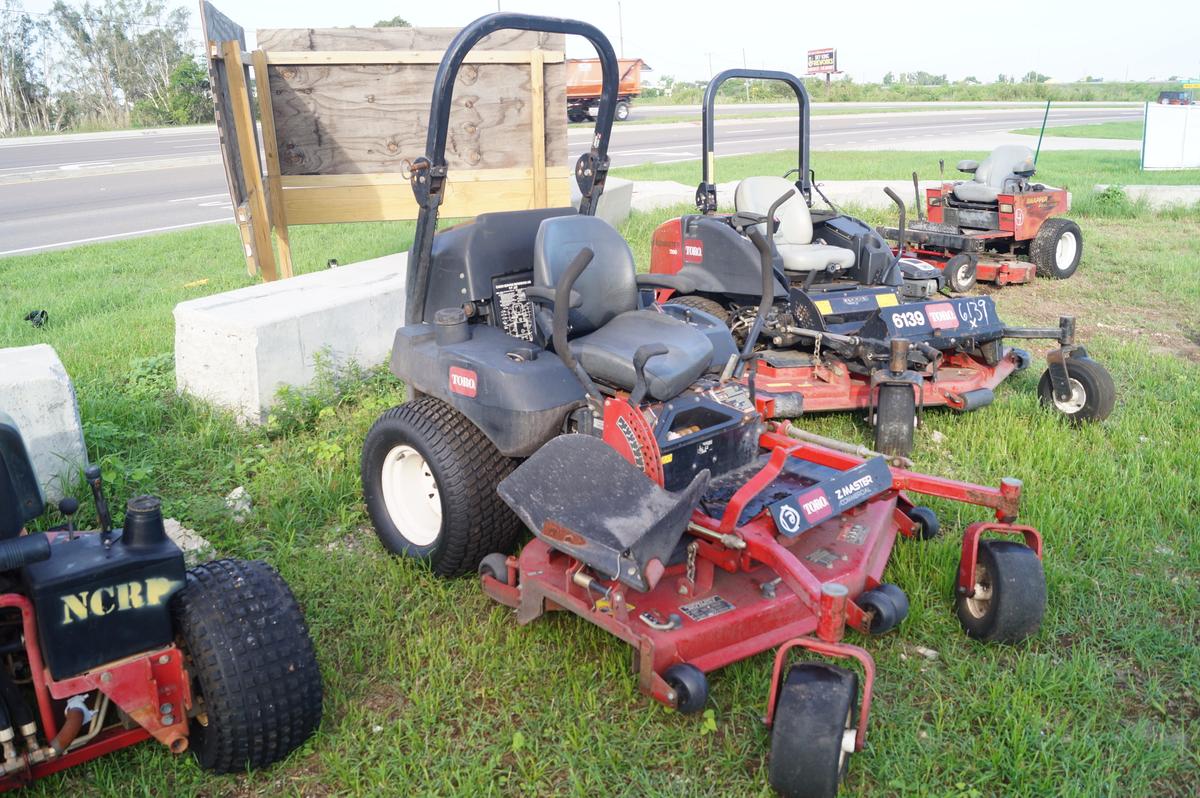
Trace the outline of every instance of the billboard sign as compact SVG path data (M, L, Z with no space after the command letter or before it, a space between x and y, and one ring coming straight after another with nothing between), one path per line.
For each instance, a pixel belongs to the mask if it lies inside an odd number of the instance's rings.
M822 49L809 50L807 54L807 74L825 74L837 72L837 54L835 48L826 48Z

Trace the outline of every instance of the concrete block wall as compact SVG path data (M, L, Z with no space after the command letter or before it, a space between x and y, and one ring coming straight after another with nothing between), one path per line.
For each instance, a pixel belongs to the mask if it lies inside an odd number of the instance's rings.
M351 361L370 366L386 361L397 327L403 323L407 252L399 254L189 301L175 307L175 348L177 389L234 411L240 419L253 423L264 421L281 386L307 387L315 377L315 361L325 352L336 365Z
M0 349L0 409L13 418L21 432L46 500L55 503L64 496L64 491L74 485L86 464L87 456L74 386L55 350L47 344Z

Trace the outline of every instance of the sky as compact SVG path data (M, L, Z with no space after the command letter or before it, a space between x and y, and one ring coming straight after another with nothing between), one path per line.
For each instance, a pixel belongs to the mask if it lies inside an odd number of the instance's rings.
M398 14L415 26L458 27L479 16L500 9L581 19L601 28L624 57L641 57L656 71L647 77L670 75L682 80L701 80L724 68L744 66L804 73L807 49L837 47L840 68L857 81L878 81L886 72L925 71L958 79L969 75L988 83L1002 73L1020 76L1033 69L1058 80L1076 80L1089 75L1112 80L1165 79L1173 75L1200 78L1200 0L1101 0L909 3L881 2L803 2L787 0L663 2L648 0L449 0L438 2L402 0L348 0L336 4L321 0L215 0L214 5L250 33L261 27L364 27ZM591 53L586 41L568 41L568 56L587 58ZM46 12L54 0L23 0L27 11Z

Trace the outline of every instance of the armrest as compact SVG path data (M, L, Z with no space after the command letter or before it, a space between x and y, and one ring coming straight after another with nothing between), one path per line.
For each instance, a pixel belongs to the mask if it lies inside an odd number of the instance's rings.
M684 293L692 293L696 287L694 281L688 277L676 274L652 273L637 273L636 278L636 283L639 288L665 288Z
M524 290L526 298L531 301L541 304L550 305L554 304L555 289L551 287L541 286L527 286ZM582 296L576 290L571 290L570 295L570 307L577 308L582 305Z
M979 162L975 160L971 160L961 160L958 162L956 167L958 171L970 174L976 173L979 165Z

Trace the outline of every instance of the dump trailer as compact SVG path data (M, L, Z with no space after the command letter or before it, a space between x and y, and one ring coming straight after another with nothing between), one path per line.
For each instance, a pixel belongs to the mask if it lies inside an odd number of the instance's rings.
M567 83L566 90L569 122L581 122L595 119L595 109L599 102L602 81L599 59L568 59L567 64ZM619 73L618 100L615 110L615 119L622 122L629 117L631 101L641 94L641 72L652 70L642 59L619 59Z

